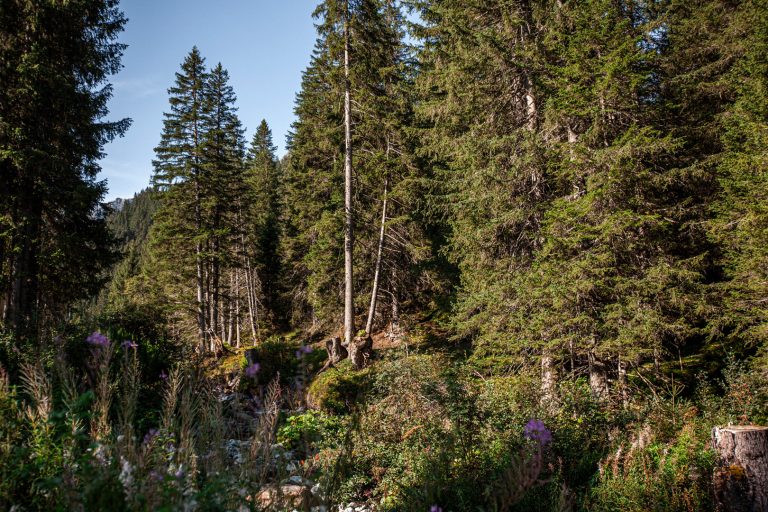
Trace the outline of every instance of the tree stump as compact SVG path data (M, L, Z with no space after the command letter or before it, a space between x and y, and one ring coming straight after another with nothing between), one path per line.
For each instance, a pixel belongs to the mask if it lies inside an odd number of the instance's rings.
M331 365L335 365L337 364L348 356L347 349L343 346L339 337L333 337L326 340L326 347L328 354L328 358Z
M727 512L768 512L768 427L748 426L715 427L712 432L713 446L719 458L719 467L715 470L713 485L718 509Z
M370 356L373 344L372 339L369 335L355 337L348 347L349 355L351 361L356 369L361 369L365 367Z

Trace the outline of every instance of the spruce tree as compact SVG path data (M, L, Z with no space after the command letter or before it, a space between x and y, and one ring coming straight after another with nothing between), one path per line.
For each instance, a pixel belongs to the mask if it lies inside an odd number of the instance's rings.
M555 362L574 371L588 367L594 391L605 396L608 365L621 378L627 366L674 353L697 336L708 245L693 223L701 220L701 201L707 196L707 182L676 168L682 141L661 122L664 110L661 93L662 18L653 6L646 8L599 0L575 3L482 2L443 2L429 6L425 12L421 115L428 127L423 132L424 147L444 169L437 190L452 223L450 246L462 275L454 327L475 341L475 360L495 366L528 360L531 353L539 354L544 364L544 384L551 387Z
M93 292L100 284L103 269L112 261L113 252L101 202L106 191L106 183L97 179L104 144L124 133L130 120L111 122L104 120L112 90L106 79L119 70L124 45L115 42L126 21L115 0L95 0L76 2L26 2L10 0L0 5L0 63L0 177L0 323L20 335L34 337L42 328L62 319L69 305Z
M251 302L255 302L259 296L263 296L264 305L273 325L283 324L283 313L280 305L281 285L281 263L278 250L280 242L280 218L282 203L281 192L282 188L281 167L276 156L276 147L273 142L272 133L266 121L262 120L253 137L246 159L246 177L247 189L244 208L247 246L246 257L250 258L247 266L256 272L249 280L249 285L256 285L252 281L258 281L260 290L252 292Z
M226 329L231 315L227 285L230 270L238 263L233 254L239 236L237 223L238 205L244 192L244 149L243 130L236 112L234 91L230 85L228 73L219 62L211 71L204 85L203 92L204 98L202 130L202 151L203 185L206 192L203 207L203 228L205 232L206 271L205 293L209 307L209 325L213 339L231 341L231 329ZM217 350L212 342L211 350Z
M180 260L185 262L191 259L194 268L196 325L198 341L202 350L206 348L209 335L210 306L206 292L205 238L203 219L206 189L204 181L203 152L204 87L207 77L204 60L195 46L182 63L181 71L176 73L175 85L168 90L170 111L164 114L163 131L160 143L155 150L157 158L153 163L155 171L152 180L153 185L162 192L162 204L155 227L153 241L162 261ZM187 277L188 265L182 264L182 277ZM172 296L186 296L183 290L172 293ZM166 272L172 272L171 268L165 267Z
M371 301L374 288L377 297L385 285L395 312L400 308L395 282L420 274L421 270L411 262L415 259L424 259L423 236L413 221L418 187L403 184L417 173L412 151L412 141L407 135L410 107L408 96L412 71L407 60L407 49L403 42L403 17L393 2L362 1L349 3L349 81L351 97L352 145L354 234L354 274L355 310L377 312L376 301ZM285 176L286 233L282 245L287 274L291 285L298 320L311 319L320 327L331 327L338 318L345 294L339 286L344 282L343 241L344 211L342 191L345 159L344 104L346 78L344 74L345 25L345 6L338 2L324 2L317 9L319 38L311 64L305 73L296 108L297 119L289 141L289 156ZM382 211L385 184L389 203L381 253Z

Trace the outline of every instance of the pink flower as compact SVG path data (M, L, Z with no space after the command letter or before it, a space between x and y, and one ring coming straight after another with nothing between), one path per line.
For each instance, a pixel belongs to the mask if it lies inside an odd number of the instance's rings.
M125 340L121 345L122 348L126 350L130 349L134 349L138 348L138 344L130 340Z

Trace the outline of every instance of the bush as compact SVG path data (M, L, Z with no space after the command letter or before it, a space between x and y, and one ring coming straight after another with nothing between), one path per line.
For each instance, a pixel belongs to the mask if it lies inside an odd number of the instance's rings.
M311 446L317 448L323 447L329 441L334 441L339 438L342 428L342 423L339 419L317 411L308 411L308 412L291 416L287 418L283 426L277 432L277 441L288 449L294 450L304 446L306 454Z
M312 381L307 390L307 402L310 407L334 414L346 414L352 411L358 403L362 402L365 393L370 387L371 369L355 370L350 360L344 360L340 364L321 373Z

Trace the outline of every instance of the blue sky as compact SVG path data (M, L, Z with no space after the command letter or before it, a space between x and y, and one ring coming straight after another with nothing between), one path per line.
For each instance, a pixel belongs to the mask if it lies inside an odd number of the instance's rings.
M133 118L133 124L125 136L106 146L100 177L109 180L108 201L117 197L127 198L148 185L152 169L153 149L159 141L164 111L168 109L167 92L182 61L193 45L197 45L210 68L220 61L229 72L238 99L239 115L246 129L248 142L261 119L266 119L272 128L279 155L284 153L285 137L293 120L294 98L300 87L301 74L309 62L316 37L311 14L319 0L182 0L122 0L121 7L129 20L120 40L129 45L123 57L124 69L110 80L114 86L114 96L110 104L110 119Z

